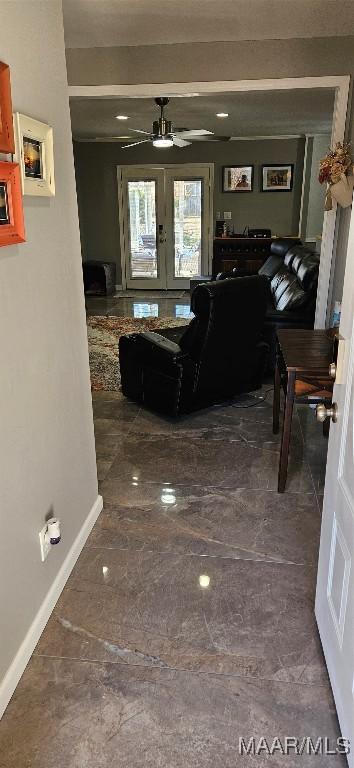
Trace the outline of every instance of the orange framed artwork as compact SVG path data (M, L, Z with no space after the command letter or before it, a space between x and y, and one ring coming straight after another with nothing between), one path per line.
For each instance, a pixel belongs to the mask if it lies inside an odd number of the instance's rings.
M12 115L11 86L10 83L10 70L9 66L2 62L0 62L0 151L6 153L14 153L15 151L14 135Z
M4 162L0 162L0 246L5 246L23 242L25 241L25 235L20 171L18 163Z

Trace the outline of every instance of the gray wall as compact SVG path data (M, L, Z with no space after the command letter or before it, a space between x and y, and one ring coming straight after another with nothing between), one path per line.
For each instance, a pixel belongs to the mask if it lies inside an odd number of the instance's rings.
M310 241L316 241L316 245L319 250L320 247L321 237L323 225L326 190L326 185L320 185L318 180L319 166L319 162L326 154L331 144L331 135L316 135L318 136L309 137L307 146L305 176L306 181L305 185L303 207L301 225L301 235L304 240Z
M306 238L311 239L315 238L322 234L325 198L326 194L326 185L320 185L318 180L319 166L320 161L327 153L331 145L331 135L325 136L317 136L313 137L312 155L310 177L309 196L307 213L306 232Z
M305 139L283 139L281 140L244 141L234 141L227 145L219 145L215 156L223 154L225 159L222 163L218 157L215 163L214 215L219 211L231 211L235 231L242 232L245 226L252 228L270 228L275 235L298 235ZM261 191L261 164L282 164L294 163L294 184L291 192L265 193ZM237 164L254 165L254 191L250 193L222 193L222 164Z
M11 0L1 18L0 59L11 66L13 108L50 124L54 130L56 198L24 197L26 243L0 249L0 343L1 350L0 417L0 709L5 696L4 677L47 596L69 551L97 497L97 487L81 261L62 25L61 2L32 0L30 14L27 0ZM61 518L63 542L54 548L46 562L41 563L38 534L50 509Z
M215 171L214 214L218 211L231 211L233 223L236 231L242 232L245 226L256 227L268 227L277 235L298 234L304 147L304 139L289 139L285 140L244 141L225 143L199 143L183 149L174 149L161 151L145 145L123 151L117 143L98 143L74 142L74 149L83 258L115 261L117 265L117 284L121 283L117 186L117 166L121 165L163 162L167 163L214 163ZM261 163L295 163L293 191L284 193L260 193ZM250 193L222 193L222 165L237 164L255 164L254 192Z
M67 49L68 81L70 85L82 85L160 83L240 80L346 74L354 73L354 36L297 39L257 40L230 42L188 43L184 44Z

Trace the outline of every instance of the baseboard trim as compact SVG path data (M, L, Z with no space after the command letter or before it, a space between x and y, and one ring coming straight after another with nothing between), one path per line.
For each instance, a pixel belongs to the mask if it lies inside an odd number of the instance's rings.
M90 533L103 507L103 501L102 496L98 496L56 577L45 598L0 686L0 720L28 663L31 656L73 568Z

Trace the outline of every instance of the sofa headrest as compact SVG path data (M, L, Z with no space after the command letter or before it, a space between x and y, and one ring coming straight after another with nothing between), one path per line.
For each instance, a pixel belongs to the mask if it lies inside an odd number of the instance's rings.
M283 260L279 255L271 254L264 263L258 272L259 275L263 275L271 280L278 271L278 270L282 268L283 264Z
M284 264L290 269L295 258L299 255L303 255L303 251L304 247L301 243L295 243L297 244L291 246L285 255L284 260Z
M313 255L313 251L307 247L303 245L296 245L291 250L292 254L292 258L289 257L289 268L293 273L297 275L300 265L305 257Z
M317 253L307 251L298 265L296 272L297 280L300 286L307 292L312 290L317 283L319 268L319 257Z
M290 248L297 244L301 244L300 238L294 238L282 239L280 238L273 241L270 249L272 254L279 256L283 258Z
M295 310L310 304L312 300L312 295L302 289L296 280L293 284L288 286L286 290L284 291L275 305L277 310L284 311Z
M263 295L267 295L268 287L267 281L264 277L257 275L246 277L231 278L227 280L213 281L197 285L192 294L191 301L191 309L195 316L199 318L209 317L211 309L217 308L219 313L235 316L241 315L240 304L243 302L246 295L252 296L255 302Z
M215 359L227 349L228 355L232 354L230 346L230 329L243 326L247 316L247 333L242 335L246 343L260 335L264 320L269 292L268 280L263 276L255 275L247 277L231 278L226 280L214 281L197 285L192 294L191 301L191 308L195 316L180 339L179 344L183 352L187 352L194 360L206 359L212 348Z

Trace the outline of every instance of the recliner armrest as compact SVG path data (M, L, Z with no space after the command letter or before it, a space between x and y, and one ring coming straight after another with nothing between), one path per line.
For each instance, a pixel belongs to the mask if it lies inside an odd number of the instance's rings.
M176 357L184 354L183 353L179 345L167 338L159 334L155 333L151 331L147 331L139 333L140 339L145 339L148 344L158 348L161 352L165 352L169 356Z

